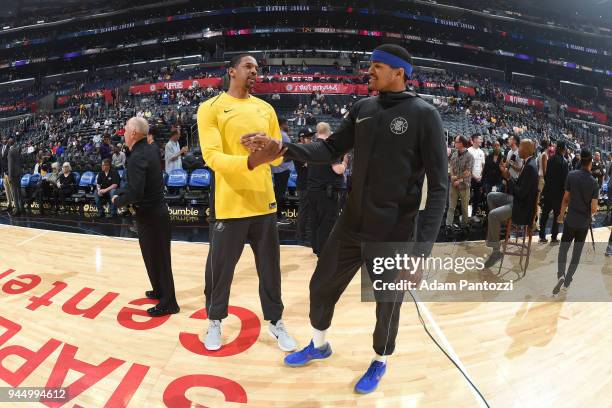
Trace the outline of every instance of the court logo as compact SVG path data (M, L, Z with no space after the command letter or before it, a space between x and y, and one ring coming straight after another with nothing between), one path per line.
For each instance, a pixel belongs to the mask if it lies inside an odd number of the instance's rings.
M289 84L286 86L286 90L290 92L293 90L293 85Z
M402 117L398 117L394 119L393 119L390 125L390 129L393 134L399 135L405 133L408 128L408 123L406 119Z

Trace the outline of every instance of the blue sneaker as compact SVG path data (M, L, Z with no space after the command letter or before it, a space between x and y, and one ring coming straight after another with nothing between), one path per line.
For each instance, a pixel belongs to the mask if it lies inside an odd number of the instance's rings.
M285 357L284 361L286 365L293 367L299 367L305 365L314 359L323 359L328 358L332 353L331 345L327 342L324 348L315 348L312 339L308 346L299 351L290 354Z
M371 364L366 372L357 383L355 386L355 392L362 394L366 394L375 391L381 379L386 371L386 363L381 362L374 360Z

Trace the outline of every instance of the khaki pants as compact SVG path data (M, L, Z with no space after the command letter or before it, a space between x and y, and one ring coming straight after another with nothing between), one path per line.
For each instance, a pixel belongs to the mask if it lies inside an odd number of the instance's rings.
M461 226L466 227L468 223L468 208L470 196L470 188L459 189L451 185L449 193L449 205L448 207L446 225L448 226L452 226L454 218L454 214L458 199L460 198L461 202L462 215L461 220Z
M13 208L14 206L13 191L11 182L8 176L8 175L5 174L3 178L4 182L4 188L7 200L7 203L9 208Z

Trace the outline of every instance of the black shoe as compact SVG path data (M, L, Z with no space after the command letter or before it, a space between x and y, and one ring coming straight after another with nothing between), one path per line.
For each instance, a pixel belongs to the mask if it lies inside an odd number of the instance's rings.
M155 291L151 290L145 292L145 296L150 299L160 299L160 297Z
M553 289L552 294L554 295L558 295L562 286L564 285L564 281L565 283L564 277L560 277L556 285Z
M539 242L540 243L548 243L548 240L544 237L545 238L540 237Z
M556 245L559 244L559 240L555 238L551 238L550 244L552 245Z
M489 268L496 264L502 257L502 253L498 250L493 250L493 251L487 260L485 261L484 266L487 268Z
M156 317L174 314L179 313L180 309L178 306L174 307L157 307L160 305L153 307L148 309L147 312L149 316Z

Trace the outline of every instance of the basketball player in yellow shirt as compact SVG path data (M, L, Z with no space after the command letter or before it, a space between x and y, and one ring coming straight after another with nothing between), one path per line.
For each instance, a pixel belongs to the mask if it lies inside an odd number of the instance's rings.
M294 351L297 347L296 342L287 332L282 320L283 305L281 295L280 251L276 217L277 208L268 157L281 151L282 141L277 117L273 107L266 102L251 95L250 92L256 81L258 65L252 56L244 54L232 58L228 70L230 81L229 90L204 102L199 108L197 114L198 132L204 160L214 172L213 188L211 202L211 219L215 219L210 228L210 247L205 270L205 295L209 327L203 344L209 350L219 350L222 345L221 332L222 320L227 317L230 291L235 267L248 240L254 253L257 273L259 278L259 294L265 320L270 321L269 332L276 339L282 351ZM247 134L265 134L273 140L263 151L251 153L241 144L241 137ZM278 166L283 158L279 158L271 163Z

